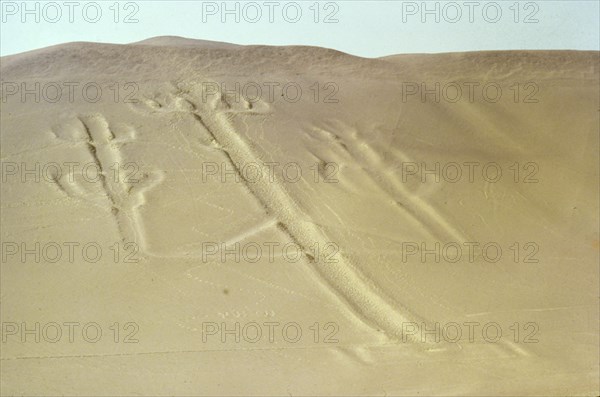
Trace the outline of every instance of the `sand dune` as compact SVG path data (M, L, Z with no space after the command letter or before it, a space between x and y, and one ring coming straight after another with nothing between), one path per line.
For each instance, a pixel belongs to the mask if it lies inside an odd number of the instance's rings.
M244 46L171 37L159 37L127 45L72 43L2 58L1 158L2 162L2 394L129 395L594 395L598 394L599 199L599 53L557 50L401 55L367 60L324 48Z

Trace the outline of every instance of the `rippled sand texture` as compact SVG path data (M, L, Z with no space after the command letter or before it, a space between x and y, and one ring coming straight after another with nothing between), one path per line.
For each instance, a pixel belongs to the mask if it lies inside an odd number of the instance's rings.
M2 58L2 81L21 84L78 82L72 102L66 95L58 102L3 92L1 123L3 261L1 271L2 324L98 323L104 332L101 341L22 341L3 325L2 394L131 395L387 395L598 395L599 192L599 79L598 52L527 51L395 56L369 60L322 48L242 46L160 37L130 45L74 43ZM204 335L207 323L243 325L255 322L299 323L304 335L297 343L264 337L256 343ZM104 253L96 263L80 257L50 261L8 252L25 241L29 248L54 242L96 243ZM480 324L474 335L455 342L428 336L426 331L456 323L464 332L470 323ZM212 244L264 247L258 260L210 252ZM101 173L92 184L79 173L57 173L45 164L90 164ZM462 98L454 102L452 86L439 100L409 91L453 82L463 87ZM452 165L477 164L471 181L466 174L454 182L449 174L412 172L437 169L452 172ZM123 334L114 339L113 323L135 323L136 343L122 343ZM92 81L103 88L100 101L85 100L80 87ZM292 262L279 251L267 256L267 244L298 248L298 259ZM49 171L37 181L22 180L23 168L37 164ZM481 334L482 325L497 323L503 334L492 343ZM252 165L274 164L272 177L251 178ZM498 262L488 260L480 246L490 243L503 249ZM496 180L482 177L482 166L495 163L503 174ZM445 246L439 261L411 248ZM302 96L295 102L295 87L281 94L287 82L302 88ZM448 260L456 246L464 250L461 260ZM314 335L313 323L336 338ZM249 89L246 97L235 94L236 83ZM258 101L252 86L264 89ZM485 98L480 87L492 84ZM492 102L497 86L503 96Z

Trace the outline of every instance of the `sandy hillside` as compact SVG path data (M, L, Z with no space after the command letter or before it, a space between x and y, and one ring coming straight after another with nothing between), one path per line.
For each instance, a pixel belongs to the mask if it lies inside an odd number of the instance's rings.
M60 395L598 395L599 239L599 53L570 51L526 51L394 56L369 60L322 48L241 46L161 36L130 45L72 43L2 58L1 159L1 242L2 395Z

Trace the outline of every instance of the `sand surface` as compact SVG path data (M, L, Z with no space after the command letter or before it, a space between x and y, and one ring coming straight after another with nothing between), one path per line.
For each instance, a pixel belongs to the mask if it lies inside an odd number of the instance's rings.
M393 56L368 60L323 48L246 46L163 37L128 45L72 43L2 58L1 148L1 322L1 393L12 395L598 395L599 319L599 69L597 52L525 51Z

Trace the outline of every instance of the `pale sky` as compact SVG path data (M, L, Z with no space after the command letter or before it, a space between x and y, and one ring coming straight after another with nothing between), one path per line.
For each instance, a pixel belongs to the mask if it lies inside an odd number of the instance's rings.
M0 55L8 55L72 41L126 43L167 35L244 44L307 45L326 47L366 57L375 57L401 53L428 53L483 50L534 49L557 49L600 50L600 9L598 0L579 1L563 0L522 1L512 0L486 1L374 1L354 0L332 1L321 0L285 1L115 1L9 1L1 0L1 16Z

